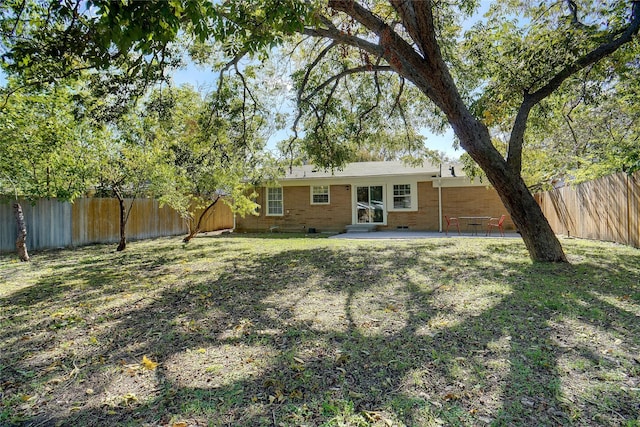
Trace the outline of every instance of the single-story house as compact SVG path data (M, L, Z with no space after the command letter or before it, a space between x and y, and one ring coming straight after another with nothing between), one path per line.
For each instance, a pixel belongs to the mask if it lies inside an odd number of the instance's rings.
M343 232L352 227L374 227L379 230L393 230L406 229L420 231L444 231L446 227L445 216L453 217L476 216L499 217L507 212L493 187L476 179L472 181L464 174L461 163L430 164L426 162L421 166L411 166L399 161L349 163L341 170L328 171L309 165L294 167L279 181L277 186L259 188L257 202L260 206L258 214L236 219L236 230L250 232L278 231L301 232ZM504 225L505 229L514 229L508 215ZM465 228L465 220L460 220L461 227Z

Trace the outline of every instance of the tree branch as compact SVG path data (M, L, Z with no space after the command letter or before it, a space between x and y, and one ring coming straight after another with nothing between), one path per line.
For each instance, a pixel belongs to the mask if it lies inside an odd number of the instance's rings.
M570 131L573 140L574 146L574 147L578 148L579 142L576 133L571 123L572 121L570 114L570 112L563 117Z
M368 52L376 56L383 56L384 51L381 46L358 37L342 32L334 27L329 29L323 28L305 28L302 33L313 37L327 38L333 40L338 43L352 46Z
M369 10L353 0L329 0L329 6L350 16L379 37L379 43L376 47L377 52L382 51L382 56L400 76L412 82L439 108L444 112L465 147L467 141L477 141L473 134L465 135L462 131L467 128L460 123L473 119L457 89L456 85L442 56L435 35L435 29L431 12L432 2L417 0L390 0L401 14L409 14L409 10L403 12L405 7L409 7L419 15L415 21L409 20L403 22L406 31L413 37L417 37L416 43L420 44L421 54L387 24ZM321 35L358 47L348 35L335 34L327 30ZM417 24L418 28L407 28Z
M509 141L507 164L512 171L520 172L522 167L522 149L527 121L532 108L554 92L570 77L585 68L596 63L605 57L613 53L625 44L633 40L640 28L640 1L633 1L632 6L631 21L627 28L617 37L608 42L603 43L564 68L549 80L547 84L531 94L525 93L523 101L516 116Z
M239 62L249 51L244 50L235 55L234 57L221 68L218 76L217 95L216 101L219 102L220 98L221 90L224 83L224 73L228 71L232 67L236 67Z
M20 5L16 18L14 25L9 34L14 35L16 34L16 31L20 22L23 11L24 12L26 5L26 0L23 0Z
M400 99L404 91L405 81L405 79L401 77L400 80L400 87L394 101L394 105L392 107L390 111L390 115L393 114L393 113L395 109L400 107Z
M235 55L234 57L221 68L218 75L218 79L216 93L216 98L215 103L213 103L214 106L219 105L221 97L222 89L225 79L225 73L234 66L237 70L237 65L242 58L249 52L245 50ZM214 113L217 109L213 110L208 118L206 126L210 126L211 124Z
M297 100L299 104L302 99L302 94L306 87L310 76L312 71L317 65L328 53L332 48L339 44L335 42L331 42L326 48L321 51L312 63L308 66L297 94Z
M552 78L547 84L530 95L532 102L538 103L559 88L564 81L579 71L599 61L605 57L613 53L623 45L631 41L638 32L640 28L640 1L634 1L632 8L632 20L626 30L620 34L620 36L608 42L602 44L567 66Z
M436 32L431 5L429 1L420 0L416 1L398 0L391 0L392 6L401 17L404 27L408 32L411 38L417 45L420 50L425 57L430 57L430 51L438 46L435 36Z
M333 40L328 46L321 51L313 62L308 66L304 77L297 94L297 99L298 109L296 117L292 126L292 130L294 135L289 141L288 146L288 150L291 154L293 152L292 147L294 142L299 139L298 134L298 124L302 117L302 111L300 107L301 102L302 94L306 87L308 80L313 69L328 53L332 48L339 44Z
M571 15L572 24L581 24L578 17L578 8L574 0L567 0L567 2Z
M394 71L390 66L380 65L376 66L370 65L364 65L366 66L361 66L344 70L340 73L332 76L318 86L306 97L301 101L307 102L319 92L329 85L333 82L342 79L342 78L352 74L375 71L373 72L390 71Z
M211 203L205 209L200 216L200 217L197 223L196 230L199 232L201 228L202 224L202 222L207 216L209 214L212 212L212 208L217 204L221 197L220 195L217 195L216 199Z
M377 70L374 74L374 80L376 91L375 103L372 104L370 108L367 109L359 115L358 122L358 129L355 135L359 136L362 131L363 125L363 119L370 113L379 106L379 101L382 93L379 82L378 77L378 73Z
M338 86L339 82L339 79L335 79L333 87L331 89L329 94L325 100L322 110L322 117L321 121L319 118L317 126L315 127L316 132L319 128L323 127L326 117L330 100L333 98L333 95ZM316 116L317 114L317 109L316 111Z

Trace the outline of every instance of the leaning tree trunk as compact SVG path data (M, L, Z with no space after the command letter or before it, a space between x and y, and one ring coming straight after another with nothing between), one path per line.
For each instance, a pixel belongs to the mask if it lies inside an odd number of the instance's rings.
M519 171L509 167L509 165L492 145L490 135L486 127L475 119L472 124L468 119L463 126L453 126L461 140L461 145L483 170L499 196L516 227L521 235L532 260L546 262L567 262L566 256L558 239L537 202L527 187ZM473 142L469 143L471 138Z
M183 240L184 243L189 243L189 241L199 233L201 229L202 222L205 217L209 212L216 204L220 198L219 195L212 203L207 206L205 210L201 213L196 224L192 226L190 222L190 228L189 233Z
M533 261L558 262L568 262L558 239L538 204L520 176L507 176L489 179L500 196L515 225L520 233Z
M26 262L30 259L27 251L26 240L27 234L27 230L23 212L21 205L17 201L14 204L14 211L17 228L16 250L21 261Z
M124 198L116 192L116 197L119 203L119 227L120 239L119 244L116 250L119 251L123 251L126 247L127 242L126 239L126 210Z

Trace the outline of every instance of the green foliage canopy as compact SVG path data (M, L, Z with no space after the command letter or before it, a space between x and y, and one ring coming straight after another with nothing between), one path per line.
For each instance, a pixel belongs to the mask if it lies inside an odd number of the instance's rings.
M85 193L86 189L95 182L97 166L94 145L101 137L101 132L89 123L78 119L73 99L75 92L74 87L62 85L48 85L35 92L14 94L11 102L0 108L0 178L2 194L16 194L33 199L54 197L63 200L71 200Z

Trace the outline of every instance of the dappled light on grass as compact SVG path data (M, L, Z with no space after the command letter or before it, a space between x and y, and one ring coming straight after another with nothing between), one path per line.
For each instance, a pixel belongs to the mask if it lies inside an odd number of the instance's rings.
M628 339L625 334L618 331L592 325L579 319L565 319L561 321L551 323L555 335L551 341L562 350L557 362L562 387L563 397L568 404L580 402L586 402L590 404L587 409L575 409L574 417L589 417L603 424L612 425L617 423L621 418L637 416L639 407L637 401L640 391L640 347L636 341ZM611 414L608 408L612 399L631 407L636 407L635 414Z
M120 410L133 408L147 404L155 399L158 386L157 375L152 370L144 369L138 362L127 363L121 360L117 367L106 372L102 375L102 380L107 383L105 387L93 388L92 386L86 387L81 390L87 401L87 405L97 408L105 408L107 414L114 413Z
M429 338L422 340L423 346L420 350L424 353L422 364L411 370L405 375L400 389L405 398L416 408L412 425L444 425L455 424L468 425L489 424L495 420L495 415L501 412L507 399L503 385L508 381L512 349L510 336L506 335L483 346L474 347L478 337L461 337L449 334L446 327L426 334ZM457 352L457 347L463 338L468 340L469 350ZM461 326L457 324L450 327L455 330Z
M440 310L444 313L449 313L460 321L464 321L469 316L477 316L490 309L501 302L504 298L512 293L510 287L494 283L494 282L477 278L472 285L468 285L460 284L453 286L444 285L435 290L431 299L434 307Z
M421 336L425 335L431 337L435 337L438 333L438 332L446 330L459 324L460 322L457 316L453 313L439 313L432 317L425 324L416 326L416 335Z
M354 329L364 336L391 336L400 332L407 327L410 314L409 309L411 296L404 285L399 286L397 281L382 277L381 283L361 291L354 293L346 303Z
M258 345L250 346L238 343L209 347L188 348L173 355L163 363L164 376L173 384L179 387L198 388L217 388L262 375L268 367L271 367L276 356L276 351L268 347Z
M592 291L591 294L605 303L613 306L620 310L626 311L630 315L638 317L640 322L640 301L634 301L631 297L631 293L615 296L617 295L606 295L596 291Z
M587 425L632 425L640 407L638 357L640 345L638 270L640 258L637 250L594 242L566 241L574 265L534 265L518 240L450 239L351 242L331 239L277 238L226 236L193 240L187 247L172 238L131 243L125 255L104 246L32 255L40 270L0 257L0 273L12 281L0 291L0 388L0 424L40 423L44 425L171 425L175 422L237 426L358 425Z
M348 295L346 291L330 291L324 286L328 279L323 275L317 273L310 276L302 282L273 293L263 300L264 304L271 308L268 312L273 320L285 319L284 323L304 322L311 328L318 331L325 331L346 332L348 328L347 310L345 305Z

